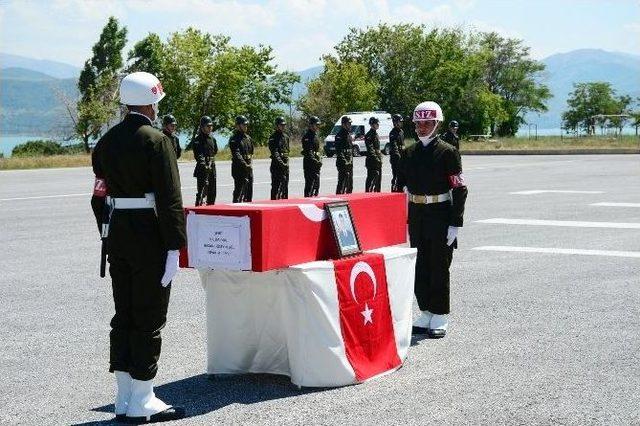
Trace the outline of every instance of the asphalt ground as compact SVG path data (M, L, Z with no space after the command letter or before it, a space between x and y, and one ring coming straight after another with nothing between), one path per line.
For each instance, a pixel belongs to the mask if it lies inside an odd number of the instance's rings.
M362 385L331 389L296 389L285 376L251 375L210 380L205 377L205 325L204 296L196 271L181 270L174 282L155 392L169 403L185 405L191 417L178 423L184 424L640 424L640 257L640 175L640 155L577 156L464 156L463 163L469 190L465 220L452 267L452 310L449 336L440 340L415 340L402 370ZM107 371L109 322L113 311L109 280L98 278L99 239L88 201L93 179L90 168L0 172L0 424L111 424L115 381ZM488 219L514 219L622 223L627 228L483 223ZM255 200L268 198L270 183L267 160L255 163ZM218 202L230 202L232 187L229 163L218 163ZM194 201L193 163L180 163L185 205ZM320 194L332 194L337 180L334 160L325 159ZM302 195L303 181L301 160L292 159L290 196ZM534 253L477 249L489 246L553 249L567 249L567 253ZM355 159L355 190L364 189L364 159ZM596 191L592 193L511 193L536 190ZM389 189L390 167L385 157L383 188ZM576 254L573 250L599 250L592 255ZM631 203L626 206L593 206L602 203Z

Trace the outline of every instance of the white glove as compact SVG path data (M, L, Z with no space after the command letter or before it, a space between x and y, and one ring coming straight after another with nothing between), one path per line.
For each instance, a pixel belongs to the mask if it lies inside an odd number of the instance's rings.
M176 274L178 269L179 255L179 250L168 250L167 255L164 275L161 280L162 287L167 287L170 282L172 281Z
M447 246L451 246L457 237L459 228L457 227L450 226L448 227L447 238Z

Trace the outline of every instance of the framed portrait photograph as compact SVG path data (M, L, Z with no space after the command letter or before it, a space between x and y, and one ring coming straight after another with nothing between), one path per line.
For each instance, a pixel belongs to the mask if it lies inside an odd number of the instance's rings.
M357 232L354 225L349 205L347 201L339 201L325 204L325 209L330 222L334 237L338 250L339 257L343 257L361 253L361 248Z

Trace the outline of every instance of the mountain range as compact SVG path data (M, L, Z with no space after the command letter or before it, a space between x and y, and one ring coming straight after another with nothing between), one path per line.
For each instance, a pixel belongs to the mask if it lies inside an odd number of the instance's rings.
M75 100L78 95L76 84L80 69L74 66L55 61L42 60L0 53L0 134L67 134L72 125L62 99ZM566 108L566 100L575 82L602 81L610 82L618 95L627 94L635 98L640 97L640 56L631 54L591 49L581 49L565 53L555 54L541 60L547 67L539 77L540 81L548 86L553 96L547 103L548 112L541 114L528 114L525 121L537 125L539 129L559 128L561 124L561 114ZM298 72L302 81L294 86L293 94L296 99L306 92L306 83L317 76L322 70L321 65Z

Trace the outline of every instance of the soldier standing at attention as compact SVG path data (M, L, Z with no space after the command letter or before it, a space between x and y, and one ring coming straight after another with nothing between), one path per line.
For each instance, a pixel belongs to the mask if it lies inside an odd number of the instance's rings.
M351 119L347 116L341 117L341 128L335 136L336 160L336 165L338 173L338 181L336 190L336 194L352 193L353 187L353 150L352 146L353 142L351 134L350 134L352 123Z
M275 121L276 128L273 134L270 136L268 144L271 155L271 163L270 168L272 185L271 188L271 200L288 199L289 163L289 136L284 132L287 121L282 117L277 117Z
M217 140L212 136L213 122L209 116L203 116L200 120L200 124L197 136L193 140L192 145L196 164L193 175L197 180L197 189L195 205L201 206L206 198L206 205L214 205L216 197L217 176L216 173L215 156L218 151Z
M417 248L414 290L421 314L414 324L414 333L418 334L426 332L432 338L445 337L448 326L448 315L450 311L450 281L449 269L452 259L453 249L457 247L457 237L459 228L463 226L463 215L467 192L463 176L460 155L453 146L441 140L436 133L438 126L444 120L440 106L434 102L428 101L419 104L414 110L413 119L419 141L405 150L405 154L401 161L400 174L400 185L407 188L409 201L409 232L411 247Z
M319 117L314 116L309 117L309 127L302 139L302 144L303 166L305 180L304 197L310 197L317 196L319 191L320 176L320 172L322 165L322 159L319 152L320 148L320 142L317 135L319 125L321 125Z
M456 120L452 120L449 124L449 128L441 137L442 140L448 143L453 146L458 150L460 146L460 138L458 134L459 124Z
M234 182L233 203L244 202L251 202L253 189L253 171L252 167L253 143L247 132L249 121L245 116L241 115L236 117L235 124L235 129L229 141L229 145L232 158L232 165L231 169Z
M161 330L165 326L172 279L177 273L179 250L186 242L186 231L175 150L170 140L151 125L158 115L158 104L165 95L158 79L147 72L135 72L124 77L120 85L120 101L127 106L128 112L124 120L113 127L99 140L92 154L92 164L96 179L91 204L100 229L107 242L115 312L111 321L110 344L110 371L115 373L117 392L115 403L116 419L130 422L163 421L182 418L185 414L184 409L168 405L156 397L153 390L153 379L156 375L161 349Z
M370 129L365 136L365 142L367 153L365 164L367 171L367 175L365 185L365 192L380 192L381 188L382 160L382 154L380 150L380 143L377 131L379 127L379 120L375 117L371 117L369 120Z
M400 114L393 114L392 117L393 128L389 134L389 142L390 146L389 151L389 155L392 172L391 189L392 192L402 192L402 188L398 184L398 169L402 155L404 151L404 134L402 129L403 119Z
M179 139L176 134L177 122L174 116L168 113L163 119L163 128L162 132L169 138L173 145L175 150L176 158L180 158L182 150L179 141Z

